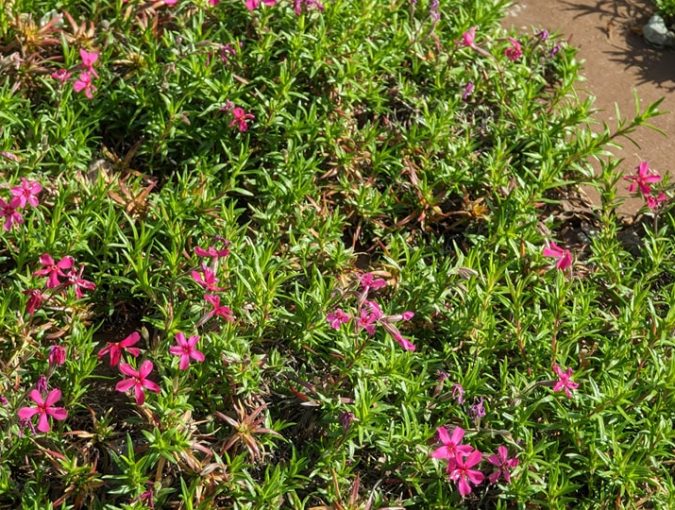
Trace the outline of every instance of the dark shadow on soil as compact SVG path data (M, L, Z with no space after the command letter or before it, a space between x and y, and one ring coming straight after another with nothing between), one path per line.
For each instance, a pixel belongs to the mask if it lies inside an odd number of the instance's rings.
M586 16L595 16L600 22L595 26L615 49L602 52L608 55L610 60L619 64L627 71L632 71L637 77L636 86L648 83L652 84L666 92L675 91L675 51L668 49L660 49L647 44L640 31L653 12L653 6L649 0L600 0L594 5L577 1L563 0L566 10L577 13L572 17L576 20ZM622 39L627 48L616 44L618 38Z

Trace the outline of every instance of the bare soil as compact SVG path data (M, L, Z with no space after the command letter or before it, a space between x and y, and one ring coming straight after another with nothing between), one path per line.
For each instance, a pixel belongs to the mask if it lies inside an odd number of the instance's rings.
M615 103L624 117L633 117L635 110L635 90L639 96L641 108L665 96L660 111L675 112L675 51L653 48L645 42L641 34L641 28L654 11L650 0L515 0L504 21L506 27L528 32L534 28L560 34L572 45L579 49L578 58L585 61L583 74L587 81L580 84L580 91L596 97L595 106L599 111L596 117L612 126L616 125ZM621 167L626 174L632 173L639 161L644 160L663 175L670 174L671 179L675 178L675 152L672 148L672 141L675 136L675 113L667 113L651 121L668 136L647 128L640 129L631 137L638 146L625 139L623 148L614 150L617 157L624 159ZM643 200L627 197L622 210L626 214L632 214L642 206Z

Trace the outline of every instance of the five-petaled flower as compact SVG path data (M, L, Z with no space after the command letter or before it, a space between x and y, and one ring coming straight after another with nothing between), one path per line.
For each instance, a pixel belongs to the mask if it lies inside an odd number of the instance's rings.
M204 354L195 347L201 337L195 335L186 339L185 335L181 331L175 335L176 345L170 347L170 353L180 357L179 366L180 370L187 370L190 364L191 359L202 363L205 359Z
M140 335L138 332L134 332L119 342L108 342L107 345L98 352L98 358L101 359L107 354L109 354L109 364L114 367L120 362L122 353L126 352L134 357L140 356L140 349L132 346L138 343L140 339Z
M61 399L62 394L59 389L54 389L48 393L44 399L36 388L30 392L30 397L36 405L35 407L23 407L18 410L17 415L21 420L28 421L32 419L35 415L39 415L39 419L37 429L41 432L46 433L51 430L49 419L51 416L54 420L61 421L67 419L67 412L65 408L59 407L53 405Z
M572 266L572 254L568 249L564 249L559 246L556 243L552 242L544 248L542 252L543 256L547 257L551 257L556 259L555 267L560 270L564 270Z
M220 304L220 296L212 294L205 294L204 297L205 301L211 304L213 308L207 313L208 319L214 315L220 317L229 322L233 322L234 318L233 313L230 307Z
M630 193L634 193L639 190L645 197L651 193L651 184L657 183L663 180L661 176L651 171L647 162L643 160L636 169L636 174L631 176L624 177L624 179L630 183L627 189Z
M469 454L457 454L454 464L448 464L447 471L450 479L454 481L457 485L460 495L464 497L468 496L472 491L472 485L478 485L482 483L485 477L481 471L472 468L480 463L482 459L482 455L480 451L476 450L472 450Z
M88 71L83 71L78 77L76 81L73 84L73 88L77 93L84 91L85 96L88 99L93 99L93 92L97 89L93 86L92 79L92 73Z
M444 459L448 461L449 465L454 465L458 456L463 454L466 455L470 454L473 450L471 446L461 444L465 433L464 429L456 426L450 435L446 427L437 427L438 438L442 444L442 446L434 450L431 455L434 459Z
M30 181L22 177L20 185L16 186L11 189L11 193L18 202L17 208L18 207L22 208L29 204L32 207L36 207L39 205L38 194L42 191L42 187L40 183L36 181Z
M157 393L161 391L159 385L147 378L150 373L153 369L153 365L151 361L145 359L141 364L138 370L134 370L132 366L124 362L120 362L119 369L121 373L129 377L128 379L123 379L117 383L115 389L120 392L125 392L133 388L137 405L143 405L145 398L145 389Z
M43 267L44 268L34 272L35 276L47 276L47 288L54 288L60 285L59 277L64 277L68 276L63 272L72 268L75 260L69 256L65 256L57 262L48 254L43 254L40 258L40 262Z
M556 392L560 391L564 391L568 399L572 397L572 391L577 389L579 386L579 384L573 381L571 377L573 373L572 368L568 368L565 372L558 364L554 364L553 369L554 373L559 377L552 390Z
M507 484L511 482L511 470L518 466L519 462L517 458L508 458L508 449L504 446L499 446L497 449L497 453L487 457L488 462L496 467L495 471L489 475L490 483L495 484L502 476Z
M15 197L8 202L6 202L2 199L0 199L0 216L5 218L4 227L5 232L11 230L14 224L20 224L24 222L23 217L19 211L19 199Z
M378 290L387 286L387 281L381 278L375 278L372 273L369 272L362 275L360 279L360 284L361 288L365 291L374 290Z
M217 292L223 290L223 289L217 286L218 280L214 271L203 263L201 267L201 272L194 270L191 273L193 280L202 287L211 292Z
M75 288L75 294L78 299L81 299L84 295L83 290L94 290L97 286L92 282L84 279L82 276L85 267L80 267L79 271L75 270L74 268L69 271L66 275L69 284Z
M338 330L342 324L349 322L351 318L350 315L345 312L340 308L338 308L333 312L331 312L326 315L326 319L332 329Z

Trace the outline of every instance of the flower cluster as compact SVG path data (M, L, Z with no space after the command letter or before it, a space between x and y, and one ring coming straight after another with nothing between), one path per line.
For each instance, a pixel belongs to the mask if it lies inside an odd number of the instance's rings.
M451 481L455 482L461 496L466 498L472 491L474 486L480 485L485 480L485 474L476 468L483 461L483 453L469 445L462 444L465 432L461 427L455 427L451 434L446 427L438 427L437 434L442 446L434 450L431 455L433 459L441 459L447 461L446 471ZM487 461L494 466L494 471L488 476L490 483L494 484L502 478L506 483L510 483L512 470L519 464L517 458L508 458L508 449L504 446L498 446L497 453L487 457Z
M652 172L647 162L643 161L637 166L635 175L623 177L630 183L626 189L631 193L639 193L645 200L648 207L653 210L657 209L668 198L664 192L657 192L652 189L652 185L661 181L662 177L657 173Z
M78 77L73 83L73 90L78 93L83 92L86 98L91 100L96 89L93 83L93 78L98 78L98 74L94 68L100 56L99 52L80 49L79 53L81 60L81 71ZM71 78L72 73L65 69L59 69L51 74L52 78L64 84Z
M15 224L22 224L24 220L23 216L20 211L28 206L35 207L39 206L38 194L42 191L42 187L40 183L36 181L32 181L22 178L21 183L10 190L11 197L8 202L0 198L0 215L4 220L3 227L5 231L11 230Z
M414 344L403 336L395 324L400 321L409 321L415 314L411 311L406 311L400 314L386 316L377 302L368 299L368 295L371 290L378 290L388 285L384 279L374 277L373 273L364 273L360 279L360 286L361 290L358 300L358 311L354 318L356 331L365 330L371 337L375 332L378 324L402 347L408 351L414 351L416 348ZM351 321L353 317L340 308L338 308L327 314L326 319L332 328L338 330L342 325Z

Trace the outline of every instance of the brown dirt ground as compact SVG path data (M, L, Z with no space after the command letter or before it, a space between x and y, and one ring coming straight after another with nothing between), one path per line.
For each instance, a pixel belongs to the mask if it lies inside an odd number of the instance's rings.
M584 61L583 74L588 80L579 84L580 90L596 97L597 119L615 126L615 104L618 104L622 116L631 117L635 110L634 89L638 93L642 107L665 96L660 111L675 112L675 51L653 49L641 37L641 28L654 10L649 0L514 0L504 21L505 27L527 32L543 28L560 35L572 45L579 49L578 58ZM648 161L651 167L663 174L669 173L675 179L675 154L671 147L672 139L675 134L675 113L667 113L652 120L653 124L666 133L668 137L648 128L640 128L632 137L639 147L626 140L622 141L623 149L614 149L615 156L625 159L621 166L625 174L631 173L640 160ZM627 214L634 213L642 204L641 199L627 198L621 210Z

